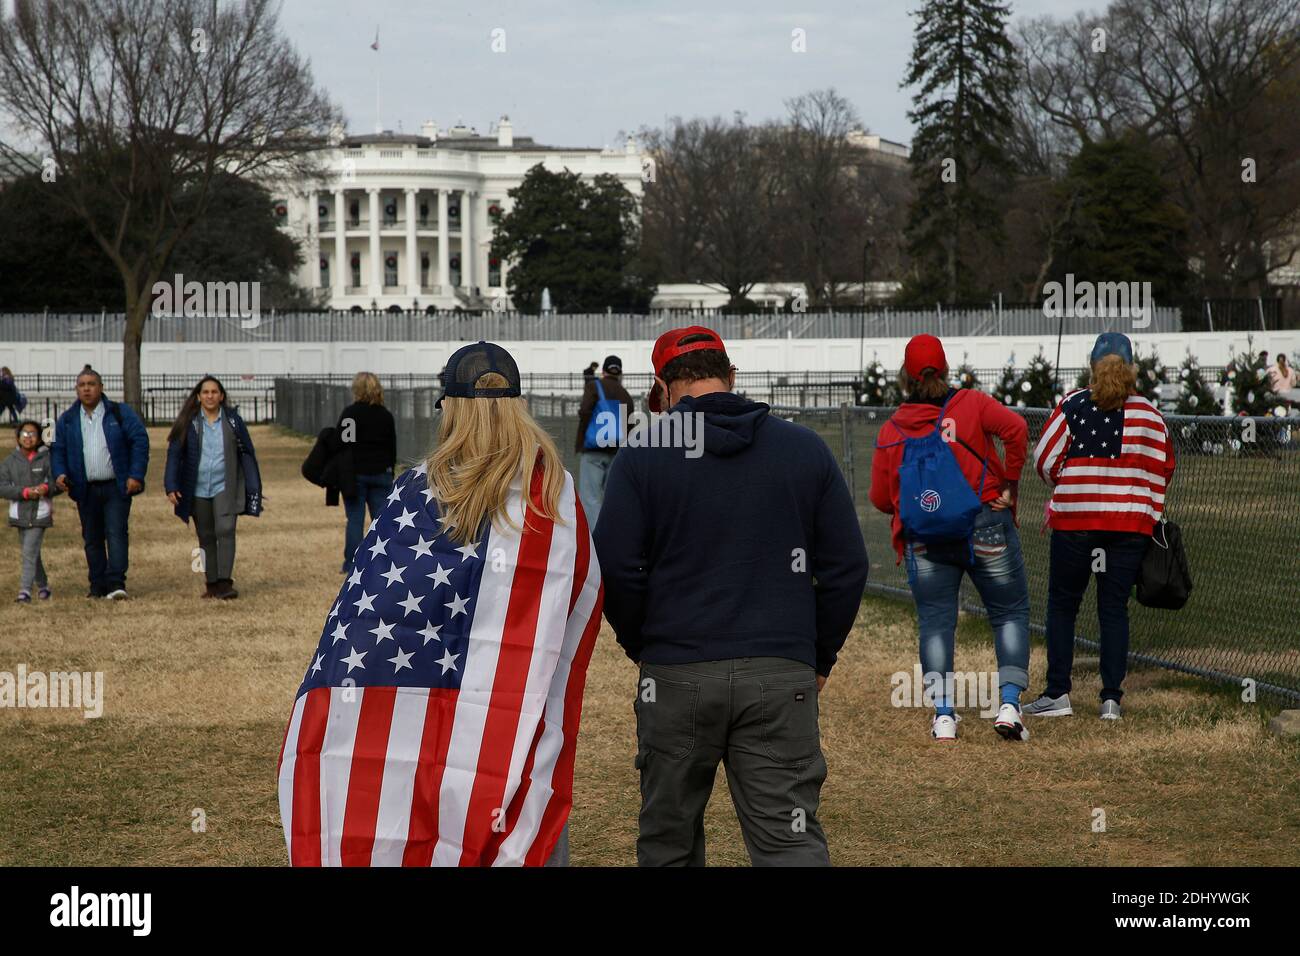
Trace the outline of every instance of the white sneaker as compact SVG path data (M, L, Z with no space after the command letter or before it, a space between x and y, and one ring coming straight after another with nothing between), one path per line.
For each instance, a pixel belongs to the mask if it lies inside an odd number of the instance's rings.
M935 715L932 724L932 737L938 741L955 741L957 737L957 717L949 715Z
M1117 720L1122 719L1122 713L1119 701L1113 700L1106 700L1101 703L1100 718L1103 720Z
M106 595L106 599L115 601L122 600L126 600L128 596L127 592L123 589L119 588L110 592Z
M1012 703L1002 703L994 721L994 728L996 732L1006 739L1024 741L1029 739L1029 733L1022 723L1020 709Z

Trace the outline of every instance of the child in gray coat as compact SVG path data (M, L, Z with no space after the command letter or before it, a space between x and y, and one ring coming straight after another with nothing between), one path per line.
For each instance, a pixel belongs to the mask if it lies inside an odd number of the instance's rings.
M41 427L37 422L25 421L17 427L17 447L0 465L0 498L9 499L9 524L18 529L22 558L21 580L17 603L30 603L33 584L38 587L40 599L47 600L52 596L41 555L41 549L44 533L53 524L52 497L61 492L53 480L49 447L44 444Z

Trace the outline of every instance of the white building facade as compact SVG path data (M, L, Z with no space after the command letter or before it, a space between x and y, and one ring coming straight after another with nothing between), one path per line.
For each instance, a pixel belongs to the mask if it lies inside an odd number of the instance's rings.
M349 137L336 130L334 147L322 154L321 168L326 178L271 185L277 215L300 242L306 260L297 278L302 287L320 290L325 308L342 309L454 310L511 307L506 287L510 266L489 253L498 217L514 208L509 194L538 163L553 171L568 170L588 179L600 174L614 174L638 200L642 197L643 157L630 136L621 149L542 147L527 137L515 137L508 117L502 117L493 135L483 136L461 125L440 134L436 124L425 122L420 135L385 133Z

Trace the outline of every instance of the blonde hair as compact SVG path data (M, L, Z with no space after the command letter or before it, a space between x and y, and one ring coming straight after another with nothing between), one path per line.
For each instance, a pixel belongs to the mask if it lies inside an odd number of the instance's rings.
M937 370L929 368L923 370L921 379L914 379L904 366L899 368L898 379L898 384L900 391L904 397L917 397L930 400L941 398L947 395L949 386L946 376Z
M565 483L565 472L556 444L531 416L523 397L473 398L445 397L438 432L439 443L426 460L428 479L441 506L446 534L464 545L474 539L487 518L499 529L520 530L506 510L511 485L517 478L522 480L526 523L531 513L560 524L559 499ZM530 493L533 471L539 457L542 470L541 507L537 506ZM488 371L475 382L478 387L495 388L508 386L506 378Z
M377 376L370 372L363 371L356 374L352 384L352 393L355 401L375 405L384 405L384 394L382 385Z
M1105 356L1092 365L1089 386L1093 403L1105 411L1112 411L1122 407L1129 396L1137 393L1137 378L1136 367L1125 362L1120 356L1111 354Z

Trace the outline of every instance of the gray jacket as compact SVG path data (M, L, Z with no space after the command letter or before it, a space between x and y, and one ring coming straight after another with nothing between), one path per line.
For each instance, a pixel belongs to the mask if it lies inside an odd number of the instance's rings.
M15 448L11 454L0 463L0 497L9 501L7 511L10 525L17 528L51 527L53 523L53 513L50 498L61 493L54 480L49 446L41 446L32 460L28 461L26 454L21 448ZM50 492L45 498L23 499L23 489L48 483ZM42 501L47 504L44 515L40 515Z

